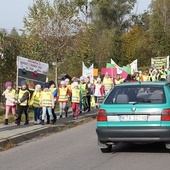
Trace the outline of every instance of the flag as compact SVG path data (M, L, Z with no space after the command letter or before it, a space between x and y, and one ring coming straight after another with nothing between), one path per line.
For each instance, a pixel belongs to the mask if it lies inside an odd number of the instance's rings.
M94 72L93 74L94 67L94 64L92 64L89 68L85 66L84 62L82 62L82 76L87 77L91 78L90 79L90 82L93 83L93 76Z
M133 72L138 72L137 63L137 59L135 60L131 63L129 64Z
M123 69L119 66L111 59L111 64L113 64L115 68L122 70L120 69Z

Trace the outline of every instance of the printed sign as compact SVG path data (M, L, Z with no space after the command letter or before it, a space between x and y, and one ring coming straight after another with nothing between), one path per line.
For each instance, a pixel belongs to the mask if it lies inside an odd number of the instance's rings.
M18 56L17 59L17 86L20 87L21 83L22 80L26 80L28 85L30 89L34 89L37 84L43 85L46 81L46 79L49 69L49 65L45 63L39 61L33 60L26 58Z
M169 67L169 56L165 57L157 57L151 58L151 66L157 69L161 69L163 65L166 69L167 68Z

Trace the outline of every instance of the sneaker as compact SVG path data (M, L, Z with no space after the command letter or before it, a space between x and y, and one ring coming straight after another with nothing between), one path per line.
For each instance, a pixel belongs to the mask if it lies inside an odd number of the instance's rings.
M88 107L84 107L84 112L87 111Z
M74 120L77 120L78 118L79 117L74 117Z
M51 119L51 124L54 124L55 122L54 118L52 121Z
M48 122L47 120L46 124L50 124L49 120Z
M24 125L28 125L29 123L29 121L25 121Z
M34 125L37 125L39 123L36 121L35 120Z
M41 125L44 125L44 120L41 120Z
M37 124L41 124L41 120L39 118L37 121Z
M53 119L53 124L55 124L57 120L58 119Z
M16 121L15 122L16 125L20 125L20 122Z

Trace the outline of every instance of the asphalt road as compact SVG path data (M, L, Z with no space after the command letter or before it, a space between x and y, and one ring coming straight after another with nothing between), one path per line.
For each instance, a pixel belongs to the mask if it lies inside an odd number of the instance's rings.
M92 120L92 122L58 133L45 137L31 141L22 145L6 151L0 153L0 170L170 170L170 155L167 149L162 144L142 145L124 144L120 144L113 149L112 153L101 153L97 145L97 137L95 131L96 126L96 122Z

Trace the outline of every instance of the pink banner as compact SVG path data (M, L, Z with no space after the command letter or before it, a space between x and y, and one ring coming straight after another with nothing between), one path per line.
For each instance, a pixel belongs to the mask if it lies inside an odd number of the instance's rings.
M110 77L114 77L117 73L117 69L115 68L102 68L101 70L101 74L104 75L105 75L106 71L108 73Z
M114 76L118 74L118 72L117 68L102 68L101 70L101 74L104 75L105 75L106 71L109 75L109 76L113 78ZM128 74L127 72L123 71L122 71L121 75L125 80L127 78Z
M125 80L127 78L128 74L127 72L123 71L121 74L121 75Z

